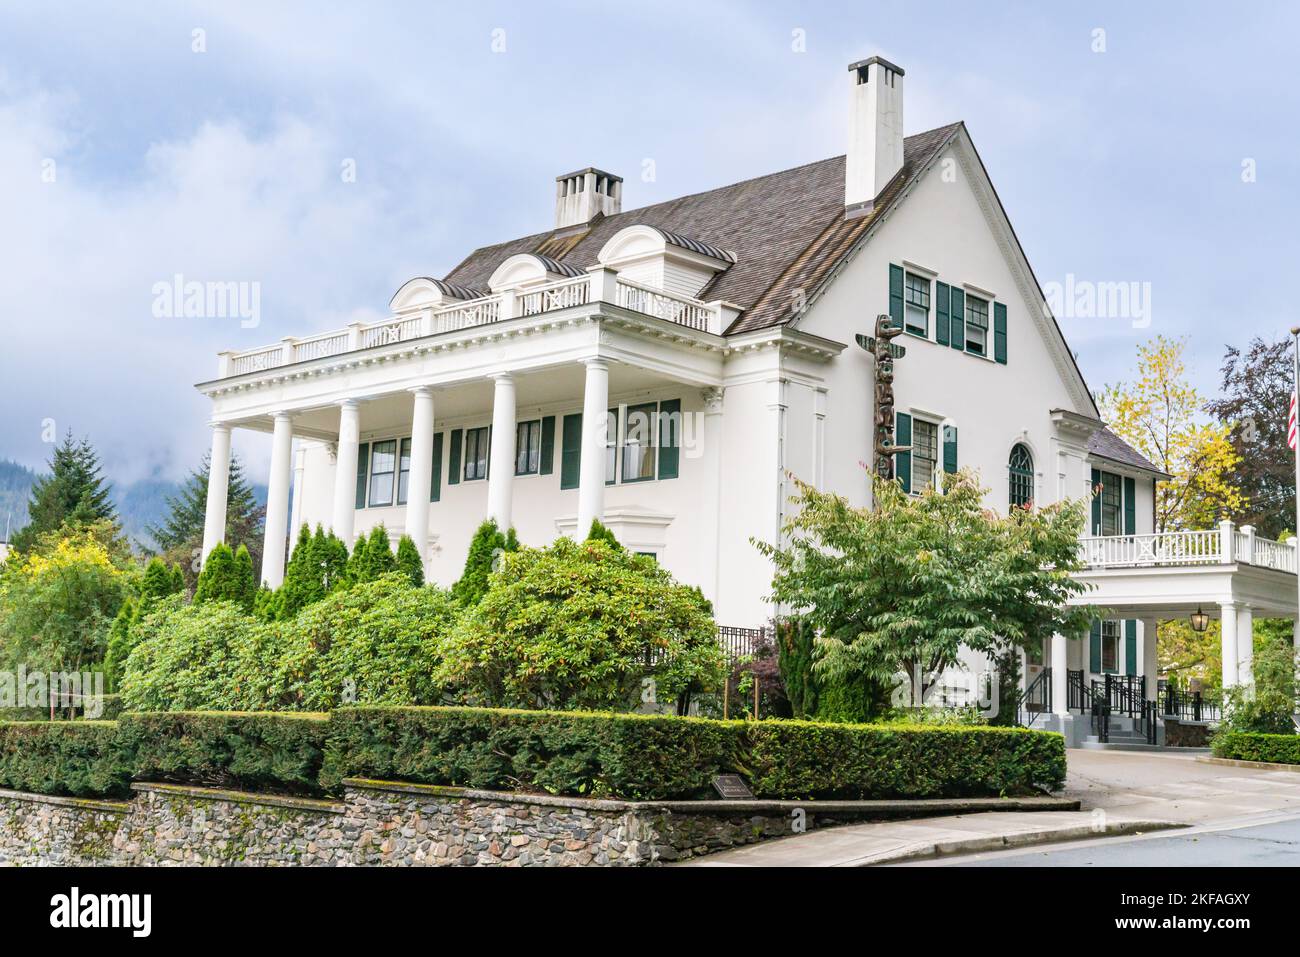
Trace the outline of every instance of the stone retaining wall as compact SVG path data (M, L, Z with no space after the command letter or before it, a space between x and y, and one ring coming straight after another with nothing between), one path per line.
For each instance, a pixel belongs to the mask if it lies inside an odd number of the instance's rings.
M636 866L668 862L830 824L896 816L981 810L1078 807L1078 803L1049 798L1010 800L782 802L778 801L634 802L565 798L349 779L340 801L322 801L165 784L136 784L130 801L87 800L0 790L0 865L124 865L493 866L561 865Z

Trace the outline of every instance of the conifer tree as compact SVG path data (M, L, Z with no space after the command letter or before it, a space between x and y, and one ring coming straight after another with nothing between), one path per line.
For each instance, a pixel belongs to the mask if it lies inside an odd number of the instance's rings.
M519 543L512 527L506 535L502 533L494 519L486 519L477 529L471 541L462 576L452 587L452 595L463 605L476 605L489 590L489 578L501 553L518 551Z
M613 549L620 551L624 550L622 545L617 539L612 531L597 519L593 519L592 524L587 537L587 541L603 541L610 545Z
M42 535L58 532L66 526L79 527L105 521L117 527L117 514L111 498L111 487L103 477L97 454L87 438L75 442L70 430L60 445L55 448L50 463L50 474L37 479L32 488L28 506L29 522L14 535L13 546L16 551L28 551Z
M202 546L210 468L210 456L205 454L200 467L192 471L177 495L167 497L168 515L160 524L148 526L146 530L161 552L188 565L190 556ZM264 508L257 503L256 496L244 473L242 464L237 456L231 457L227 497L227 516L224 541L248 546L256 570L260 568L263 539Z
M194 598L196 604L215 601L229 601L247 613L251 613L256 594L256 583L253 573L251 557L245 547L241 545L238 553L233 553L227 544L221 543L215 546L204 563L199 576Z
M424 585L424 575L423 566L418 549L409 535L403 535L399 541L396 558L397 567L410 579L413 586L420 587Z

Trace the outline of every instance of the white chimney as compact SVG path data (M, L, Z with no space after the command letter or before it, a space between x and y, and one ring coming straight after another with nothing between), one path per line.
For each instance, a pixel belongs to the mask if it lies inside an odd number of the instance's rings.
M903 69L879 57L872 57L849 65L851 83L848 144L845 178L845 206L847 215L864 214L871 211L875 200L902 168L904 144L903 119Z
M611 215L621 212L622 178L591 167L583 170L557 177L555 227L560 228L587 223L599 213Z

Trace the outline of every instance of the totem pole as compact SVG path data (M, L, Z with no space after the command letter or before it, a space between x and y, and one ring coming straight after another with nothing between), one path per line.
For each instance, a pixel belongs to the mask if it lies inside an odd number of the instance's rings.
M905 354L903 347L892 345L892 340L902 334L903 328L892 325L890 315L882 314L877 317L873 337L857 336L859 345L872 353L875 359L875 414L874 469L879 476L887 480L894 478L895 470L894 456L900 452L910 451L911 446L899 446L895 444L894 426L895 418L893 384L895 359Z

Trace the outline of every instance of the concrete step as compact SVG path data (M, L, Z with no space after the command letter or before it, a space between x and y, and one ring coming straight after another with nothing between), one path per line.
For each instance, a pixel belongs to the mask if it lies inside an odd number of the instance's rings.
M1163 752L1172 750L1160 745L1153 745L1143 742L1118 742L1114 740L1108 743L1101 743L1094 738L1090 738L1081 743L1080 748L1087 750L1101 750L1147 752ZM1183 751L1189 749L1177 749Z

